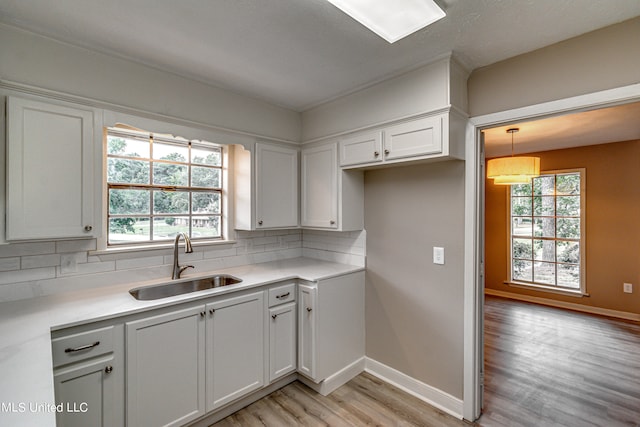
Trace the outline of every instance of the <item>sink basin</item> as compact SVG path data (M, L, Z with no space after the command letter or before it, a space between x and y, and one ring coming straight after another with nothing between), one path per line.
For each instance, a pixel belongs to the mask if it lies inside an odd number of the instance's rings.
M129 293L138 300L154 300L182 294L188 293L236 284L242 282L242 280L233 276L224 274L183 282L171 283L135 288L130 290Z

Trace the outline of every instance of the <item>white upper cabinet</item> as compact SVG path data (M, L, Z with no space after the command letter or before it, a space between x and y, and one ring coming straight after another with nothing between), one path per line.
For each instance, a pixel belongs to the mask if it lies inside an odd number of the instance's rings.
M63 238L91 238L99 234L100 226L95 217L95 185L98 181L96 174L96 154L101 155L95 138L101 131L99 121L101 116L90 108L64 103L53 103L13 97L7 97L7 195L6 240L52 239Z
M464 158L464 135L466 118L460 114L452 111L446 113L436 114L382 127L372 131L357 132L340 139L340 166L344 168L354 168L369 167L413 161L429 161Z
M443 116L436 116L434 117L429 117L406 123L391 126L385 129L384 159L388 160L442 153L443 140L442 131Z
M338 229L338 170L336 158L336 143L307 149L302 150L302 189L301 222L303 227L317 227Z
M236 205L235 203L236 229L249 230L297 227L299 225L298 174L298 149L258 142L255 146L255 157L252 163L251 154L248 150L237 149L235 155Z
M337 147L337 142L304 149L302 150L301 183L301 227L344 231L361 230L364 225L364 184L362 171L343 171L338 168Z
M340 165L343 166L367 163L374 163L382 161L382 143L383 135L382 131L376 131L372 132L364 132L347 138L341 139L339 146L340 152Z

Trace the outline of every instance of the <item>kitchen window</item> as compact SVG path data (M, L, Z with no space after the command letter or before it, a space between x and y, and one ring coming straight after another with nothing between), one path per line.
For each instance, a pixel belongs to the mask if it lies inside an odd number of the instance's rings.
M124 131L120 129L109 128L107 132L106 149L107 223L107 242L108 246L161 242L171 240L180 232L184 232L192 239L222 240L223 166L223 150L221 146L206 142L194 141L142 132Z
M533 179L531 184L511 185L509 202L510 206L510 282L515 284L533 286L537 288L585 294L584 279L584 193L584 170L565 170L545 173Z

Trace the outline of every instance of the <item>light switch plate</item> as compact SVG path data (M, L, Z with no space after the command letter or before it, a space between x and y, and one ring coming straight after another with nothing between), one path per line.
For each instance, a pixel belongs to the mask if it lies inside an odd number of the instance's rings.
M442 265L445 264L445 260L444 249L443 247L433 247L433 263Z
M633 293L633 285L630 283L624 283L623 286L623 292L626 293Z

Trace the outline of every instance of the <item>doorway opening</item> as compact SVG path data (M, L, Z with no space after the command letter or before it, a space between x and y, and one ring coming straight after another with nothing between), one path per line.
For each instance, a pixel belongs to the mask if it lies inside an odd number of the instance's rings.
M637 107L631 104L640 102L640 84L625 87L498 113L471 118L467 134L465 256L466 260L465 273L465 369L463 413L466 420L474 420L480 416L483 400L484 362L484 300L486 272L485 245L485 181L484 172L485 156L484 131L499 127L559 118L572 118L576 114L587 113L625 105L630 108ZM537 151L557 151L552 148L538 145ZM606 143L593 142L594 146ZM633 122L638 122L637 115Z

